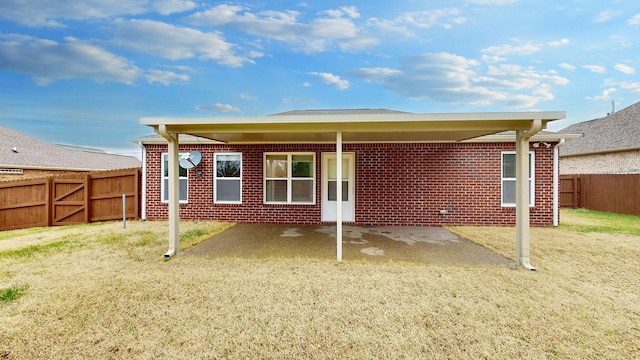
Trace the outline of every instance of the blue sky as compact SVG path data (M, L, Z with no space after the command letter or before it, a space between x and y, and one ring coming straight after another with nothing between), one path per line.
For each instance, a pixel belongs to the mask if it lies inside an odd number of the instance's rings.
M549 126L555 131L574 123L604 116L612 110L612 100L617 111L640 100L640 3L636 0L602 1L559 0L554 2L517 0L385 1L256 1L126 0L4 0L0 2L0 124L50 142L100 148L117 153L139 152L129 139L152 133L152 129L139 125L139 118L149 116L260 116L296 109L349 108L384 108L413 112L450 112L567 110L567 119Z

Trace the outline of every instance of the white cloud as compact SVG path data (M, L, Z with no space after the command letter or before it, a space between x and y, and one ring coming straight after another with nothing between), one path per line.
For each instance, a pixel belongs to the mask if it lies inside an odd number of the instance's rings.
M169 15L174 13L178 13L194 9L197 5L194 1L188 0L154 0L153 5L154 9L159 13L163 15Z
M531 67L522 67L518 65L508 65L504 64L499 66L490 66L487 71L488 77L480 77L476 79L476 83L497 88L504 88L517 90L528 89L534 89L548 84L565 85L569 83L568 79L558 76L553 72L546 73L538 71Z
M624 82L619 86L625 89L629 90L633 93L638 94L640 94L640 82Z
M438 26L449 28L454 24L460 24L465 22L466 18L459 16L461 10L454 8L446 8L440 9L426 11L412 12L406 13L394 20L398 23L401 23L413 26L419 28L428 28Z
M144 0L138 0L123 2L112 2L99 0L77 1L60 1L38 0L25 1L17 0L5 0L0 3L0 17L28 26L40 26L57 27L64 26L60 20L82 20L94 18L103 18L122 15L137 15L145 12Z
M163 84L163 85L167 86L174 82L186 82L190 79L189 75L183 74L178 74L172 71L152 70L148 70L144 76L150 84L157 83Z
M112 41L118 45L172 60L196 58L203 60L212 60L224 65L235 67L241 66L245 63L254 63L249 58L236 55L233 49L233 45L225 41L219 33L205 33L198 30L150 20L130 20L126 21L117 21L115 30L116 38Z
M326 84L334 85L340 90L344 90L348 89L350 85L348 81L340 78L339 76L330 73L322 72L310 72L306 74L317 76Z
M634 46L635 39L631 40L630 40L628 35L618 35L614 34L609 36L610 41L611 42L607 43L607 47L611 50L615 50L631 48L633 46Z
M470 3L481 5L491 5L495 6L506 5L514 3L520 1L518 0L468 0L469 4Z
M541 47L539 45L531 43L524 43L526 44L516 45L517 46L507 44L503 45L490 47L488 48L482 49L482 53L490 56L503 57L509 55L528 55L532 54L541 50Z
M241 99L246 100L257 100L257 97L255 96L250 95L245 93L241 93L239 96Z
M220 112L227 113L232 112L241 113L242 111L237 107L233 106L229 104L215 103L216 104L208 105L197 105L196 104L195 109L199 111L209 112L213 111L214 112Z
M625 74L630 75L635 73L635 69L634 68L624 64L616 64L614 67L614 69Z
M492 55L488 55L484 54L486 55L482 55L482 60L485 62L489 63L493 63L502 62L506 60L506 58L501 56Z
M305 82L301 85L304 87L308 87L306 88L311 87L312 87L312 84L309 82Z
M367 20L367 25L376 27L384 32L397 33L407 37L414 37L415 35L410 28L424 29L438 26L449 29L456 25L464 24L468 19L460 15L460 10L455 8L445 8L439 9L405 13L393 19L387 19L371 18Z
M403 57L399 69L383 68L363 68L349 71L348 74L368 82L380 83L384 87L413 99L432 99L447 103L465 103L475 105L486 105L494 103L501 103L508 107L519 108L529 108L542 101L553 99L550 85L566 85L570 80L559 76L553 71L545 72L537 71L533 68L505 64L498 66L490 66L483 75L479 72L482 70L479 61L448 53L430 53L422 55Z
M364 68L350 71L349 75L371 82L379 83L386 88L399 93L412 99L432 99L448 103L467 103L479 105L488 104L497 99L505 100L506 96L500 93L481 86L474 86L470 80L478 75L473 69L479 65L478 61L467 59L457 55L446 53L430 53L416 56L408 56L401 58L400 69L376 68Z
M357 70L351 71L350 74L362 79L368 82L384 82L384 80L394 77L399 77L403 75L403 73L401 70L386 68L362 68Z
M154 1L144 0L111 1L97 0L71 1L33 0L26 1L17 0L2 0L0 4L0 17L24 25L34 27L65 27L64 21L75 20L106 19L121 16L134 16L155 11L163 15L194 9L196 5L192 0L158 0Z
M111 53L99 47L69 37L62 43L46 39L42 39L21 35L0 35L0 69L18 72L30 75L38 85L47 85L61 79L86 78L99 82L120 82L132 85L141 74L141 70L126 59Z
M558 47L568 45L571 41L566 38L550 41L546 43L523 42L519 39L515 38L511 39L517 44L507 44L488 47L481 50L483 62L484 61L488 63L493 63L505 61L508 57L513 55L518 56L525 56L540 52L546 47Z
M343 7L336 10L329 10L319 13L320 17L308 23L299 22L300 13L296 11L265 11L254 13L250 12L248 8L240 6L223 4L215 6L205 11L199 12L185 18L193 24L205 26L228 27L256 36L289 44L295 49L307 53L316 53L326 51L333 45L338 45L342 50L347 51L359 50L377 44L378 40L364 33L362 29L353 22L353 18L359 15L355 7Z
M558 68L559 67L566 70L570 71L574 71L576 68L575 66L567 63L562 63L558 64Z
M593 22L598 23L606 22L619 15L619 12L615 12L607 10L603 11L602 11L595 16L593 20Z
M640 13L639 13L630 18L627 22L628 25L640 25Z
M617 90L614 88L609 88L604 90L603 90L601 94L596 96L590 97L585 98L589 100L594 100L598 101L603 100L611 100L611 94Z
M404 37L415 37L415 34L404 24L400 22L392 20L386 19L381 19L373 17L367 20L367 25L371 26L376 27L385 33L391 33L400 35Z
M569 41L571 40L564 38L560 40L552 41L548 42L547 44L552 47L557 47L567 45L571 42Z
M591 71L595 73L604 73L606 72L606 68L602 66L598 65L586 65L582 67L584 68Z
M343 6L338 9L332 10L327 10L319 12L321 14L325 14L331 17L340 17L345 16L356 19L360 17L360 14L355 6Z

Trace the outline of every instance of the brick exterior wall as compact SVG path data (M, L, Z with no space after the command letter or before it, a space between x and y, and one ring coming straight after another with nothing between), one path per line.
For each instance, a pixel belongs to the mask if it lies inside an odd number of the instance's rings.
M501 207L501 151L515 151L514 143L398 143L392 144L344 144L343 151L355 153L355 201L355 224L371 226L402 225L428 226L453 225L515 225L515 207ZM336 146L328 144L216 145L190 145L180 145L180 152L196 150L202 153L202 160L199 166L204 176L199 180L191 169L189 173L189 185L188 203L180 205L180 219L216 220L246 223L288 223L321 224L321 162L323 152L334 152ZM263 203L263 152L316 152L316 205L275 205ZM242 204L213 204L213 162L215 152L242 152ZM535 206L530 209L531 225L544 226L552 224L552 176L553 148L531 148L535 153ZM167 204L161 202L161 154L167 151L167 145L147 145L147 220L167 219L168 215ZM440 210L447 210L446 214L440 214Z
M564 175L585 174L633 174L640 173L640 149L633 151L629 151L599 154L576 156L568 156L560 158L560 173Z

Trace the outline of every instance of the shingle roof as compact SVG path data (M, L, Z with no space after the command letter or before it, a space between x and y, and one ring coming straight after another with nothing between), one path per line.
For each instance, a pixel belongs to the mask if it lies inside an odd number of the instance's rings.
M107 170L140 167L142 163L136 157L110 154L100 150L52 144L0 125L0 167L13 168L34 168L58 170ZM12 151L15 146L17 152Z
M640 149L640 102L636 103L613 114L605 117L574 124L560 131L564 133L582 134L582 136L571 141L560 148L560 155L564 156L595 153L612 152L636 149Z

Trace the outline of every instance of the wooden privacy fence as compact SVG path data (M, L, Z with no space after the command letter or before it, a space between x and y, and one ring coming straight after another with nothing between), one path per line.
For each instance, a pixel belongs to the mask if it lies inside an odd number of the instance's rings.
M623 214L640 215L640 174L586 174L582 175L562 175L559 179L559 205L562 207L568 207L579 208Z
M41 178L0 183L0 230L45 226L80 224L100 221L117 220L123 218L123 193L126 200L126 218L131 219L139 219L140 193L141 186L139 169L128 169L59 176L52 176Z

